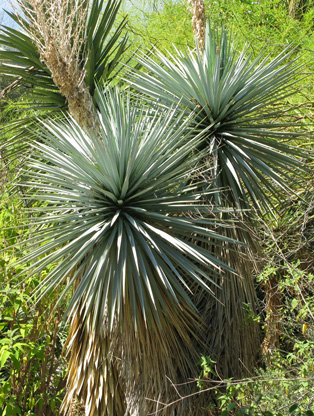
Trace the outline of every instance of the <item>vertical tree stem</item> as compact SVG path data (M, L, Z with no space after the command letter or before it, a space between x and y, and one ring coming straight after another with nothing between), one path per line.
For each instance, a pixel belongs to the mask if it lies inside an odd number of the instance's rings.
M192 17L192 22L193 32L194 36L198 43L198 47L201 54L203 54L204 48L205 31L206 27L205 16L205 7L204 0L189 0L189 4L193 5L192 6L191 12L193 16Z

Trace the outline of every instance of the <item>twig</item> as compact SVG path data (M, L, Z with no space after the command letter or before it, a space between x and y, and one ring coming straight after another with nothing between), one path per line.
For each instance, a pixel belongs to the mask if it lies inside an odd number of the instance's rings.
M22 76L20 76L14 81L6 87L0 92L0 100L4 98L12 89L19 85L22 79Z
M174 405L183 400L214 390L225 387L227 385L252 384L257 382L262 383L267 383L275 381L278 382L289 382L314 380L314 377L309 377L305 378L303 377L288 379L284 378L278 379L259 379L259 377L255 377L254 379L232 380L233 381L227 380L220 381L210 380L211 383L217 383L217 384L206 389L192 393L186 396L181 396L177 399L167 404L162 403L157 400L146 398L148 400L155 403L164 405L163 407L156 411L148 414L150 416L156 415L167 408ZM173 382L172 385L174 387ZM197 381L199 380L194 380ZM203 380L206 381L208 380Z
M21 77L20 75L19 77L6 87L0 92L0 100L4 98L11 90L19 85L23 79L22 75ZM35 69L35 68L36 67L32 66L25 71L29 72Z

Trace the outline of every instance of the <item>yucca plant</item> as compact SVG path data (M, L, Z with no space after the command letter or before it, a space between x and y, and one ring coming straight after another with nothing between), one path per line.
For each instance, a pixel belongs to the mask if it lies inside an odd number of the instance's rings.
M117 23L117 15L122 1L107 0L65 0L61 3L55 0L31 1L18 0L16 13L8 13L14 22L14 27L2 26L0 33L0 72L13 80L13 85L26 87L28 91L27 98L21 105L25 108L40 110L42 118L44 113L50 116L68 110L71 114L82 126L86 125L97 130L94 98L95 86L108 84L116 78L121 69L121 60L127 61L126 55L128 38L125 33L126 17ZM24 131L26 120L20 123L20 131L16 122L13 128L15 133L10 140L2 144L7 150L19 140L25 145L25 139L17 132ZM33 118L27 121L32 124Z
M225 29L213 29L207 24L204 52L202 56L198 50L183 52L177 50L177 56L167 57L156 49L152 57L138 56L139 61L148 72L130 72L131 84L138 90L166 105L180 101L181 105L197 113L197 118L204 131L203 147L207 147L209 156L213 161L214 173L213 180L217 188L228 188L223 194L231 206L242 209L250 209L252 203L259 209L273 207L271 195L277 196L276 186L286 190L291 179L291 172L296 176L301 166L294 156L300 156L300 151L282 142L297 137L298 133L283 131L290 124L282 121L286 110L277 106L287 97L295 93L296 74L299 68L291 57L293 51L290 46L276 57L270 60L263 52L251 61L246 48L239 53L231 37Z
M209 175L203 177L198 189L214 187L221 190L208 197L212 204L223 204L234 210L234 228L221 231L226 235L246 242L249 248L237 254L229 254L227 248L214 252L239 272L241 279L225 278L218 302L206 300L200 292L200 303L204 311L203 317L212 328L208 341L222 376L229 377L239 377L254 365L254 360L259 347L258 327L252 322L247 326L247 316L255 313L255 294L252 276L253 264L248 261L248 256L258 249L249 229L256 227L254 210L271 213L274 209L274 201L280 201L281 191L290 191L291 182L296 181L303 169L302 162L296 157L301 153L286 142L298 135L287 130L289 119L285 118L285 110L278 105L294 92L296 75L299 68L292 56L293 50L289 47L270 60L263 52L253 59L248 54L248 48L238 51L231 37L225 29L212 29L207 23L204 51L200 52L198 48L184 52L177 50L176 55L166 56L156 49L152 57L138 56L139 61L146 71L130 72L129 77L133 87L149 100L157 100L159 104L167 106L180 102L188 114L194 111L199 129L203 129L203 140L197 149L208 151L202 162L212 167ZM232 220L231 216L222 215L226 219Z
M80 59L80 63L85 72L84 80L93 97L96 84L110 83L121 67L120 61L127 48L127 36L122 34L126 24L126 17L117 24L116 20L121 1L94 0L81 2L81 8L87 7L86 24L79 28L75 26L75 21L80 20L75 16L71 30L74 38L76 30L81 30L84 41L80 46L80 55L74 58ZM15 23L14 27L2 25L0 35L0 43L5 49L0 50L0 57L1 63L0 72L14 79L19 78L20 84L33 87L30 97L34 99L34 104L48 108L64 108L66 104L51 76L51 72L40 58L40 52L36 46L36 41L33 37L32 21L30 18L31 4L21 0L19 6L22 10L17 13L6 12ZM53 2L46 1L46 8ZM62 42L61 37L54 42ZM71 0L74 8L75 1ZM24 16L19 15L23 10ZM62 9L66 16L63 4ZM38 41L43 42L43 38Z
M194 293L201 287L206 296L216 295L220 288L213 278L233 270L200 246L204 242L210 241L218 247L228 243L235 244L235 240L217 234L215 219L208 220L207 196L195 185L195 166L204 155L194 151L201 143L201 135L192 137L189 118L175 107L167 111L154 112L144 104L131 105L129 97L116 91L107 90L103 97L98 93L100 133L87 132L72 120L44 123L34 144L22 185L25 189L25 197L41 203L31 208L29 228L37 227L34 236L25 242L28 252L22 260L32 264L25 271L28 278L41 273L45 276L36 293L40 297L57 287L64 287L63 296L71 296L66 314L70 323L70 331L68 340L69 362L67 390L63 405L64 414L70 414L71 404L76 396L84 402L87 416L122 415L145 415L159 406L151 399L164 403L177 395L167 382L166 376L175 382L198 376L197 357L192 344L202 343L208 329L201 319L195 306ZM183 400L176 406L180 414L195 415L204 403L186 406ZM171 407L161 414L172 414Z

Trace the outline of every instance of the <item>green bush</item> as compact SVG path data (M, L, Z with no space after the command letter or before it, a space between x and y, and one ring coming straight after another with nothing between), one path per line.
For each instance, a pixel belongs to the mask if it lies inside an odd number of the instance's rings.
M65 360L60 354L65 340L65 331L59 331L63 313L60 306L53 310L55 300L46 298L35 305L31 294L39 281L39 277L23 281L25 265L16 266L16 262L23 252L20 242L21 236L27 234L30 230L14 228L20 222L21 216L16 200L9 199L4 197L0 205L0 243L1 249L8 246L12 246L0 261L0 414L4 416L27 415L46 416L59 414L58 409L62 400L64 386ZM19 285L15 284L18 279Z

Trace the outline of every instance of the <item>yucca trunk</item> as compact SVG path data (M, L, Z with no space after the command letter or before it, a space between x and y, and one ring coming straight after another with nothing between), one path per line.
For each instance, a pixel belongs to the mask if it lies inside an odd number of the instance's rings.
M96 334L91 327L91 322L92 316L85 320L80 311L71 320L66 350L69 356L69 360L67 372L67 379L66 394L63 401L61 409L61 414L71 416L73 403L78 401L83 404L85 410L83 414L90 416L101 416L124 415L126 407L125 403L123 379L119 376L119 365L118 358L114 352L117 348L117 331L107 334L103 330L103 334Z
M172 308L169 304L169 315L162 328L155 324L149 327L140 317L137 330L130 321L124 322L122 331L117 325L113 331L109 332L104 331L102 337L90 329L90 318L86 320L79 313L72 319L67 346L69 357L66 394L61 410L63 415L72 416L73 402L83 403L85 416L145 416L156 411L162 416L170 416L178 414L185 416L201 416L210 399L206 394L199 395L195 380L198 378L200 370L198 366L199 356L195 349L195 345L204 345L198 336L205 338L208 329L189 308L183 308L171 314Z
M202 325L192 312L184 308L177 314L169 317L162 329L145 327L144 320L136 332L132 327L127 327L120 335L120 341L121 373L125 381L125 390L127 409L127 415L134 416L144 416L156 412L162 416L171 416L177 414L184 416L194 416L199 414L202 405L207 405L206 400L197 402L194 397L192 400L180 400L191 393L197 391L196 383L188 384L188 380L195 379L198 375L197 362L199 358L193 347L193 332L198 333L197 328Z
M258 313L258 305L254 281L257 265L255 259L259 249L258 243L250 234L249 227L245 225L244 218L240 214L231 211L222 213L218 216L226 226L218 227L217 232L227 238L251 243L245 246L237 246L233 244L227 243L220 247L207 243L203 244L203 248L211 252L219 259L223 260L235 272L224 270L215 280L216 285L210 285L215 295L209 298L203 290L198 290L196 296L196 306L207 329L204 340L204 346L198 345L198 351L203 355L208 355L215 363L215 372L219 379L225 379L229 378L238 379L251 375L260 352L260 330L257 317ZM210 376L215 378L215 374Z
M206 307L206 322L210 329L206 342L209 349L214 352L212 358L216 361L218 377L238 379L252 375L259 355L261 338L259 325L257 319L258 308L256 292L254 282L254 262L252 254L253 247L231 248L226 247L218 251L213 251L218 258L222 258L235 270L236 275L229 272L224 273L219 280L221 289L216 291L216 299L208 299ZM221 230L227 237L236 236L239 240L243 236L241 230L236 228Z

